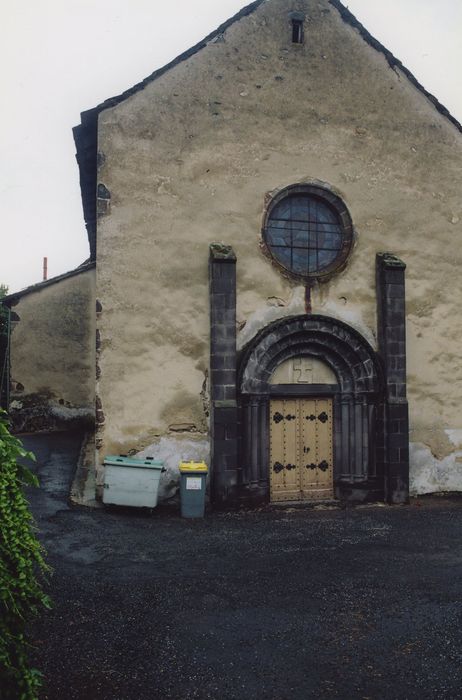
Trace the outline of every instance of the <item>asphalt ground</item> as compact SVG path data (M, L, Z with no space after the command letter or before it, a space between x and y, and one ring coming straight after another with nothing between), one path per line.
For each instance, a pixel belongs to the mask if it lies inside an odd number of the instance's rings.
M53 574L47 586L55 606L32 626L33 661L44 673L43 699L180 700L198 699L229 700L306 700L310 698L358 698L364 700L462 698L462 498L426 498L401 507L375 506L340 509L286 508L210 514L202 520L181 520L177 508L161 508L147 514L124 510L88 509L68 505L67 497L80 446L80 435L57 434L24 437L25 445L36 452L42 487L29 495Z

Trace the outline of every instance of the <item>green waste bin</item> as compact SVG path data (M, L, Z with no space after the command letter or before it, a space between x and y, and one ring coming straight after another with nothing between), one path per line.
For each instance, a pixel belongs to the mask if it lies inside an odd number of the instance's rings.
M161 473L166 471L162 462L149 457L144 459L135 458L124 455L113 455L104 457L105 471L103 498L103 504L152 508L157 507L159 482Z
M180 486L181 516L187 518L199 518L204 516L205 507L206 482L208 470L207 465L203 462L194 462L183 462L179 464L180 474Z

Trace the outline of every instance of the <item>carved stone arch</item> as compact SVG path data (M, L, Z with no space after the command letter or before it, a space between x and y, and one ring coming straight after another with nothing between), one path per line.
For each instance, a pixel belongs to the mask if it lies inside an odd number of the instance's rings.
M247 487L257 501L268 497L269 481L269 408L271 396L284 396L295 392L299 395L331 395L334 403L334 484L336 497L383 498L384 468L384 380L380 358L364 337L357 331L341 321L321 315L305 315L280 319L263 329L241 353L238 374L238 396L241 409L241 444L242 486ZM283 361L300 356L311 356L323 361L332 369L338 379L338 385L287 386L270 385L271 374Z
M355 393L372 393L379 394L383 389L383 374L379 357L367 341L356 330L339 320L320 315L290 317L278 320L265 328L252 340L242 353L238 378L238 384L241 394L268 394L268 380L275 368L280 362L300 354L314 356L324 360L333 369L343 390Z

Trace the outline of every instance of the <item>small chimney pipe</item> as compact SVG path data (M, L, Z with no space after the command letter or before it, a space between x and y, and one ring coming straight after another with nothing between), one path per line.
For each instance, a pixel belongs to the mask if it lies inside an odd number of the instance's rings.
M48 261L47 257L44 257L43 260L43 281L45 281L47 280L48 270Z

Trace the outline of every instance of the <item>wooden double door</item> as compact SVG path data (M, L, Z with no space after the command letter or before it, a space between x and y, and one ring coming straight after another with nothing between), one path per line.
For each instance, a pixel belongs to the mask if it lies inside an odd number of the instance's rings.
M333 415L332 398L298 398L296 399L275 399L270 401L270 485L271 501L323 500L333 498Z

